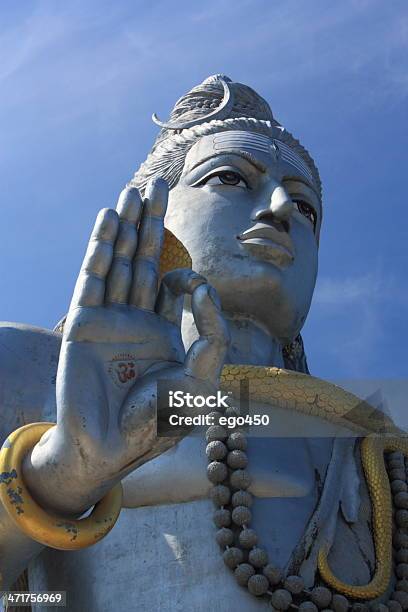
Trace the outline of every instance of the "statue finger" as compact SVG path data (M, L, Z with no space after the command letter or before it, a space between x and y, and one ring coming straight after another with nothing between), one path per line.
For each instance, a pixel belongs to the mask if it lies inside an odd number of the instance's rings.
M112 263L109 273L106 280L106 290L105 301L108 303L115 303L126 304L128 300L128 296L133 274L132 263L136 251L138 236L138 226L142 209L142 201L138 190L134 187L126 187L120 194L116 210L119 216L119 228L117 238L114 247Z
M207 282L205 278L191 270L182 268L170 271L162 279L155 309L157 313L165 318L171 323L180 326L181 322L185 294L191 294L198 286Z
M193 343L187 353L185 361L186 373L199 379L206 380L217 386L224 363L230 340L229 331L222 314L219 298L214 288L207 284L197 286L192 295L192 310L195 324L200 335L199 339Z
M74 308L80 306L97 306L104 304L106 278L111 266L113 251L113 246L118 232L119 220L116 211L109 209L102 209L98 215L88 245L87 249L75 287L73 297L71 303L70 308Z
M167 209L168 187L164 180L159 178L152 181L147 186L138 236L138 245L133 264L133 277L129 300L131 304L144 309L153 310L157 297L159 262L164 236L164 217Z

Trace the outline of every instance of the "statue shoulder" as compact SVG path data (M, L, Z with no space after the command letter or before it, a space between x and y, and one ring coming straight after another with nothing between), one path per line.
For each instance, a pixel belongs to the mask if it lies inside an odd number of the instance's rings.
M55 420L55 384L62 334L50 330L18 323L0 322L0 438L1 442L13 430L26 423L47 420Z

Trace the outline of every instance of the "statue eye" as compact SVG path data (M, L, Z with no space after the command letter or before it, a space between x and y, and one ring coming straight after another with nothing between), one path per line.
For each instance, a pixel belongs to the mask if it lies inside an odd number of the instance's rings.
M317 217L316 212L312 206L306 202L302 200L295 199L291 198L300 213L304 216L309 219L315 229L316 229Z
M220 172L214 173L202 181L201 184L210 185L227 185L248 188L248 184L247 183L238 172L226 170Z

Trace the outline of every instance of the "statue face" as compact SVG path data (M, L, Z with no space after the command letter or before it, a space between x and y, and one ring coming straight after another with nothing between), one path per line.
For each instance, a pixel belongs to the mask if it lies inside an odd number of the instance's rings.
M187 154L182 175L177 185L171 190L165 224L183 243L192 257L193 269L206 277L219 293L224 311L231 316L247 316L266 327L272 335L284 344L291 341L301 328L308 313L316 279L318 256L318 235L321 219L321 207L309 172L303 161L285 145L260 134L240 131L229 131L206 136L197 141Z

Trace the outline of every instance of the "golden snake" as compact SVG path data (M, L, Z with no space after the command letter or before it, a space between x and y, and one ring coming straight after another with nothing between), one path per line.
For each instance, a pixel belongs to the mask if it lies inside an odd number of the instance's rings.
M249 396L251 400L269 404L286 409L316 416L349 428L365 436L360 447L362 464L372 504L373 514L373 529L376 560L376 568L372 579L367 585L355 586L344 583L333 574L327 561L327 551L323 548L319 551L318 566L321 576L326 583L338 592L355 599L374 599L386 590L390 582L392 567L392 501L389 481L384 462L384 452L401 451L408 456L408 441L386 416L352 394L333 384L311 376L277 368L231 365L225 365L221 378L221 389L231 390L236 398L239 394L239 384L241 380L248 380L250 385Z

